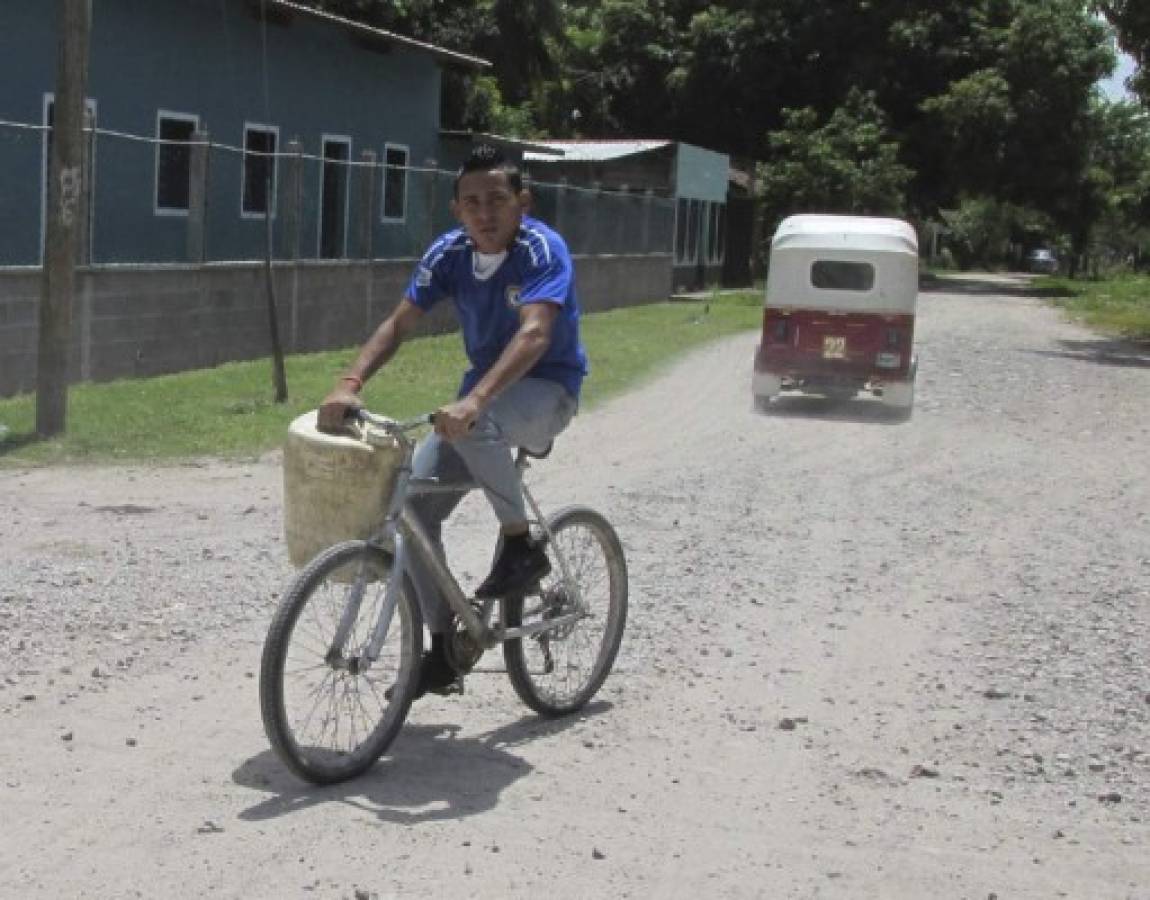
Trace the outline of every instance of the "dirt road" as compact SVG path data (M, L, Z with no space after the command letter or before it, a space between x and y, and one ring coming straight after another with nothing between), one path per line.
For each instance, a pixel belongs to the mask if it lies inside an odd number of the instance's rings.
M0 897L199 897L900 898L1150 898L1150 354L1097 339L1003 280L922 296L918 406L910 422L892 423L863 402L846 410L795 401L766 416L752 412L747 384L755 336L742 335L688 357L669 373L605 408L578 418L552 458L530 473L548 507L579 500L607 512L625 541L632 578L632 618L615 673L584 716L550 723L528 715L500 674L472 676L465 697L423 699L388 757L358 782L323 791L293 781L270 754L258 718L256 672L263 630L287 573L280 537L277 460L150 469L0 472ZM480 575L494 526L480 500L466 504L449 536L455 562L472 579Z

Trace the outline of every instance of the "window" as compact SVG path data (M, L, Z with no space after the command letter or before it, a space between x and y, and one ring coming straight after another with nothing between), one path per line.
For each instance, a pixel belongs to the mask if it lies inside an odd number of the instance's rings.
M351 141L350 137L325 135L322 139L322 157L319 212L319 257L326 259L343 258L346 254L349 165L351 154Z
M677 202L675 230L675 257L677 262L684 262L686 258L686 236L688 228L689 201L684 198L679 198Z
M854 262L821 260L813 263L811 270L811 281L813 286L821 289L866 292L873 288L875 277L875 270L871 264Z
M699 257L699 249L702 214L702 201L690 199L687 226L687 241L685 263L695 263Z
M716 252L714 260L717 263L722 263L725 258L725 249L726 207L724 203L717 206L716 225Z
M722 204L713 203L709 205L708 228L708 240L707 259L710 264L722 262L722 215L724 208Z
M383 197L381 207L383 221L404 221L406 213L406 200L409 151L406 147L395 145L386 145L384 152L384 170L382 182Z
M190 204L190 181L191 149L186 142L190 142L199 125L199 117L160 111L157 118L157 132L155 206L155 214L186 214Z
M269 126L245 125L242 196L242 214L246 217L263 217L269 214L275 216L275 194L277 170L275 154L277 150L278 129ZM271 195L269 205L269 186Z

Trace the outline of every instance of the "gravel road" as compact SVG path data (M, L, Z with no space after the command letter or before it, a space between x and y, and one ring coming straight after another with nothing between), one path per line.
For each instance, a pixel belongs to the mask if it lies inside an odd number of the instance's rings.
M289 572L281 542L279 460L105 469L0 470L0 897L339 898L493 897L608 898L1150 898L1150 350L1114 344L1073 325L1026 292L1023 279L952 281L920 298L918 406L909 422L894 422L867 400L841 407L794 399L763 415L752 410L748 386L755 335L744 334L705 348L611 405L581 416L530 478L548 508L579 500L603 510L617 526L629 555L633 612L616 671L583 715L552 722L529 715L500 674L473 675L463 697L422 699L390 754L367 776L339 788L315 789L288 776L268 750L259 720L255 677L263 633ZM478 497L465 503L448 535L453 561L468 580L481 576L495 524Z

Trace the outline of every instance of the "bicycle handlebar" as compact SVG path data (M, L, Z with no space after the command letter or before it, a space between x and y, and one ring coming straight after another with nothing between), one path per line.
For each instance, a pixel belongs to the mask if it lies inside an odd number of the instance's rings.
M371 412L363 408L347 410L347 418L353 418L379 428L390 434L404 434L426 425L434 424L436 412L425 413L408 420L398 421Z

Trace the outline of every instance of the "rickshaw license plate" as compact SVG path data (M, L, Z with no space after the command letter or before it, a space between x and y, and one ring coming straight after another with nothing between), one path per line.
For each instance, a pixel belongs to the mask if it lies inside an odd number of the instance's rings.
M846 355L846 338L842 336L824 336L823 341L823 357L829 359L843 359Z

